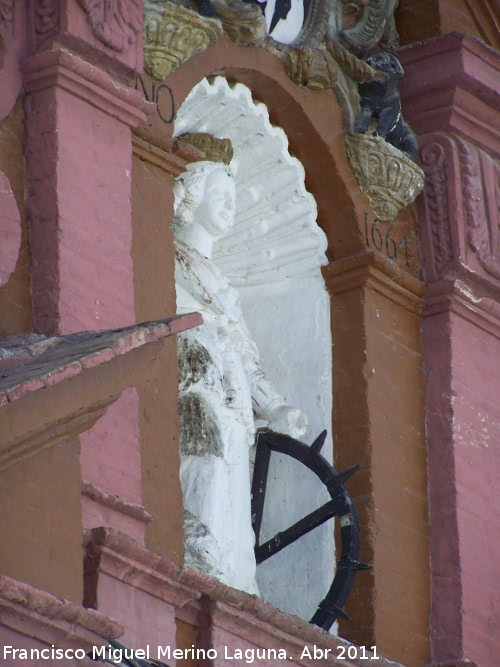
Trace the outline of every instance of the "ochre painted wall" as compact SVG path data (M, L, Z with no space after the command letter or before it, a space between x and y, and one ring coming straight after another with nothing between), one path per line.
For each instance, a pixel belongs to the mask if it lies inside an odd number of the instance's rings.
M83 587L83 573L81 515L81 490L79 456L80 445L77 438L53 446L5 470L0 473L0 530L2 537L0 548L0 569L2 573L46 590L59 597L81 602Z

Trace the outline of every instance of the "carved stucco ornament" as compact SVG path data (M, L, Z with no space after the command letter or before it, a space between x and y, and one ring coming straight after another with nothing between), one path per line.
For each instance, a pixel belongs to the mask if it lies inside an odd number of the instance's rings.
M399 213L412 203L424 188L424 173L421 168L400 151L389 144L380 137L347 133L346 138L346 146L351 167L361 190L369 200L375 215L382 220L394 220Z
M265 17L259 5L238 0L229 2L222 0L213 0L212 4L217 13L221 18L224 31L236 45L246 46L255 45L263 45L267 37L267 27Z
M223 36L223 31L219 21L201 16L197 13L167 0L157 2L146 0L144 4L144 46L145 68L152 78L158 81L162 81L172 72L188 59L203 52L218 41Z

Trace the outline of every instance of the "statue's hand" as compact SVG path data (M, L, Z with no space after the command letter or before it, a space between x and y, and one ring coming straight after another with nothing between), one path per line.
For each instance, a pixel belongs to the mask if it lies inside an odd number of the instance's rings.
M269 416L269 428L274 431L285 434L297 439L301 437L306 432L308 424L308 420L305 414L299 408L283 405L275 409Z

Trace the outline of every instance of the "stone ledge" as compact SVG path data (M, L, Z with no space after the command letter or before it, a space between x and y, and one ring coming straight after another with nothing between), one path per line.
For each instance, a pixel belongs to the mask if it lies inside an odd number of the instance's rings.
M9 339L0 339L0 349L4 354L0 361L0 405L13 402L32 392L49 387L76 376L89 369L126 354L134 349L196 326L202 323L201 315L193 313L163 320L136 325L122 329L83 332L75 334L40 339L36 342L23 346L22 339L16 338L14 347L9 348Z
M423 317L431 317L447 311L458 314L489 333L500 339L500 303L488 297L476 297L472 289L459 279L445 279L427 286L422 311Z
M94 645L104 645L108 639L120 637L125 629L113 619L93 609L87 609L77 603L57 598L49 593L4 575L0 575L0 611L2 625L14 631L49 644L54 643L63 648L69 648L91 650Z
M114 528L102 527L87 532L84 540L87 553L85 604L97 603L98 577L102 573L177 607L176 615L200 626L200 641L207 650L214 641L223 641L223 645L283 648L291 659L286 665L302 665L306 667L329 667L336 665L347 667L366 667L367 659L336 659L341 648L345 648L346 653L351 644L339 637L335 637L297 617L284 614L261 598L233 589L199 571L177 566L166 557L158 555L142 547L129 536ZM323 659L300 658L300 654L306 646L330 650L328 657ZM369 663L380 667L398 667L398 663L380 657ZM214 666L226 664L216 659ZM255 661L258 666L270 663ZM372 655L367 649L366 656Z
M450 33L401 50L398 55L405 69L406 74L401 84L400 89L405 118L419 135L437 131L456 133L476 143L491 153L500 154L499 112L500 108L500 57L498 53L475 38L459 33Z
M374 252L366 252L330 262L324 270L324 275L327 286L335 295L352 289L367 287L378 292L395 303L416 314L420 313L421 298L424 292L424 285L420 280L407 273L390 260Z

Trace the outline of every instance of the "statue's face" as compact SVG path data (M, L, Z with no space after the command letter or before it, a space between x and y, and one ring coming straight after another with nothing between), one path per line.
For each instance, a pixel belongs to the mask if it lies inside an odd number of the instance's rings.
M223 235L233 226L235 213L235 185L234 178L221 168L210 173L206 179L203 198L198 207L201 219L208 232L214 236L219 237Z

